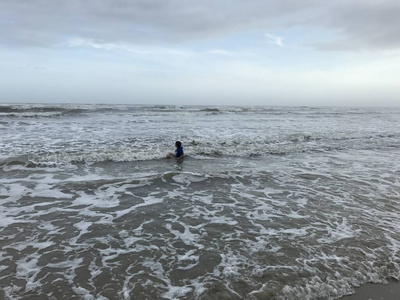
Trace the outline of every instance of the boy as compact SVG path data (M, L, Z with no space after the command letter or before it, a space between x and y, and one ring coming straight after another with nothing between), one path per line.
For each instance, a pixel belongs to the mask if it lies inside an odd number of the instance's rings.
M176 159L180 159L184 158L184 154L182 146L182 143L180 141L176 141L175 143L176 151L175 149L175 154L173 153L168 153L166 156L166 158L171 158L175 157Z

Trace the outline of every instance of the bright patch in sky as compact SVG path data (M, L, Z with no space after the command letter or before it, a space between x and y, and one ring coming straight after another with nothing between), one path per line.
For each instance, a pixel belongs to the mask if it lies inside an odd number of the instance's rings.
M269 34L266 34L266 37L269 38L271 43L276 45L279 46L283 47L283 38L281 37L277 37L273 35Z

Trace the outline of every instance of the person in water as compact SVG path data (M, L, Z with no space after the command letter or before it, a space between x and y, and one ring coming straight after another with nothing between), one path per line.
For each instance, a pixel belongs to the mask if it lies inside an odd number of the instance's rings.
M184 158L184 154L182 146L182 143L180 141L176 141L175 144L176 149L175 150L175 154L173 153L168 153L166 157L167 158L171 158L175 157L176 159L180 159Z

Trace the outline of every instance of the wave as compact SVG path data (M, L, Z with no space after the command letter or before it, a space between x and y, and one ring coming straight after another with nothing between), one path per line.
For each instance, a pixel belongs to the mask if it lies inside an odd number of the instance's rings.
M201 112L218 113L222 112L219 110L221 109L215 108L203 108L205 109L200 109Z
M35 105L0 105L0 117L25 118L51 117L57 117L65 115L77 115L85 113L89 110L80 108L75 108L71 107L71 108L61 106Z
M218 114L223 112L219 109L214 107L211 108L199 106L171 106L149 105L117 105L95 104L23 104L18 104L12 105L4 104L0 106L0 117L21 118L55 117L70 116L85 116L89 114L129 114L141 116L161 115L178 113L179 114L191 114L195 113L200 114ZM234 112L245 111L241 109L233 109L231 110L225 110L226 112L230 111Z
M298 133L270 139L264 137L250 139L242 138L226 138L216 142L204 139L193 140L183 145L187 159L211 159L220 158L224 159L237 158L260 158L268 156L281 156L305 153L310 153L359 150L379 150L393 148L400 149L400 134L377 134L332 136L328 134L316 134ZM168 151L167 146L160 144L155 144L156 140L146 145L140 140L125 139L117 142L96 144L92 143L77 144L69 143L67 149L54 151L27 149L26 153L21 154L0 163L0 167L21 165L22 166L51 166L71 164L90 164L106 162L130 162L151 161L155 163L163 159Z
M396 109L392 110L383 108L379 109L363 108L345 108L339 107L335 108L329 107L270 107L258 106L254 107L238 106L188 106L166 105L153 105L105 104L2 104L0 107L0 117L15 118L48 118L71 117L85 117L92 114L124 115L141 116L159 116L172 115L176 117L181 116L201 116L205 115L210 117L220 115L245 115L272 116L285 116L316 118L334 118L345 115L350 116L360 115L371 116L369 115L397 114L400 112Z
M28 155L21 155L19 156L11 157L1 160L0 161L0 168L6 169L11 170L9 169L28 168L33 168L39 166L30 160Z
M4 104L0 106L0 117L23 117L27 118L38 117L47 117L70 116L85 116L89 114L98 113L123 112L130 111L139 108L135 106L119 105L91 104L18 104L12 105Z

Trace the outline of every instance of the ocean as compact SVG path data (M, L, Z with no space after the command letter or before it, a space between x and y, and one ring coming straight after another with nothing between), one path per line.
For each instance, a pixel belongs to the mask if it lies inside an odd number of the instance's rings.
M368 282L381 283L400 278L400 108L279 107L177 106L74 104L1 104L0 112L0 298L11 299L316 299L338 299ZM185 154L184 161L163 158L172 151L176 140L181 140Z

